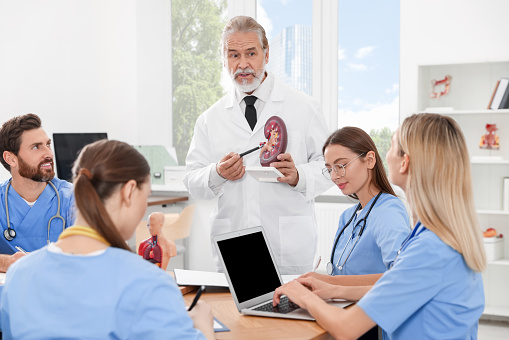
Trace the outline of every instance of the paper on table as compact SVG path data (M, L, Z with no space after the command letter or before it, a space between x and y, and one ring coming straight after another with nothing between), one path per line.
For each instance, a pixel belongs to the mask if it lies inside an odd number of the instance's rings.
M228 283L224 273L211 272L190 270L178 269L174 269L174 274L176 283L182 286L186 285L193 286L199 286L203 285L207 286L228 287ZM299 275L282 275L283 284L295 279L299 277Z

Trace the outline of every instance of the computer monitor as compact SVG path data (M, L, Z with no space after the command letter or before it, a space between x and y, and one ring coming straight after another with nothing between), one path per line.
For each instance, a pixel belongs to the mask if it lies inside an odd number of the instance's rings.
M58 178L71 181L72 177L72 166L82 148L87 145L98 140L107 139L107 133L53 133L53 142L55 153L55 163L56 165Z

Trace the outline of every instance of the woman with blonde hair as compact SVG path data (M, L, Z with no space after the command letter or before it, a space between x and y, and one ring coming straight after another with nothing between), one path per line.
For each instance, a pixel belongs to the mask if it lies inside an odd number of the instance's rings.
M62 232L57 242L49 245L22 258L9 268L2 294L1 316L4 339L204 339L214 339L212 314L209 305L199 302L191 312L187 313L182 295L175 283L167 273L130 251L126 243L132 236L146 210L148 197L151 191L149 165L143 156L131 146L120 141L102 140L86 146L81 152L73 168L73 179L78 216L74 225Z
M374 286L349 287L329 284L314 278L300 278L278 288L274 296L274 304L278 304L281 294L287 295L291 300L309 311L324 328L337 339L356 339L377 323L383 330L388 339L408 339L416 337L430 339L477 339L478 320L484 308L484 295L481 271L485 269L486 261L481 232L475 211L469 158L464 137L457 123L449 117L432 114L420 114L407 117L393 139L387 157L391 180L402 182L415 218L419 221L408 238L403 243L392 268L381 277ZM323 299L343 298L359 302L347 311L327 305Z

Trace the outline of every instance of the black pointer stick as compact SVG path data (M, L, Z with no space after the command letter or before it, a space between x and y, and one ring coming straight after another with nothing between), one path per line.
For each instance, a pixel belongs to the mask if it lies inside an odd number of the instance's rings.
M258 146L254 148L244 152L239 155L241 157L242 157L255 151L261 148L262 147L264 146L262 145L263 146Z

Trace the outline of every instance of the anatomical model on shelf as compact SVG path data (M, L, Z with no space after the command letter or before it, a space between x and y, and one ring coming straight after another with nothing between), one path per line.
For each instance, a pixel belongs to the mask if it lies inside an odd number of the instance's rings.
M503 235L498 233L495 228L488 228L487 230L483 232L483 237L486 238L503 238Z
M150 214L147 225L152 236L149 238L141 242L138 249L138 254L146 260L155 264L165 270L167 268L170 258L177 255L175 243L164 236L162 229L165 219L164 214L158 212Z
M449 93L451 80L452 80L452 76L448 75L443 79L441 80L434 80L436 79L431 80L432 89L430 94L430 98L433 99L439 99L441 96L446 95Z
M496 124L486 124L486 134L482 136L480 141L479 146L482 149L489 149L498 150L500 146L499 143L499 138L496 134L497 129Z

